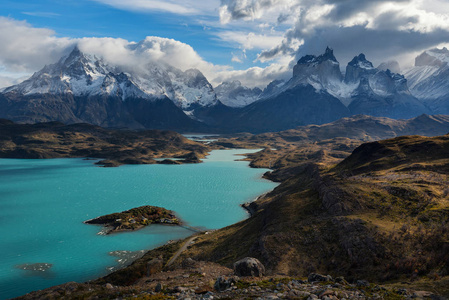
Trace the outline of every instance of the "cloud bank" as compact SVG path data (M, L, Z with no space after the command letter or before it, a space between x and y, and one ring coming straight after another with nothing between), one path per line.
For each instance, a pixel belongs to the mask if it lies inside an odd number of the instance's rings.
M102 58L107 62L121 67L130 72L137 72L149 64L156 62L166 63L182 70L193 68L200 69L213 85L217 85L226 80L240 79L242 83L250 87L259 86L264 88L271 80L284 75L286 68L275 64L266 68L251 68L247 70L239 71L232 70L230 66L215 65L206 61L189 45L172 39L150 36L139 42L135 42L117 38L89 38L73 39L56 37L54 31L40 28L35 28L23 21L0 17L0 65L7 73L19 72L22 77L24 72L36 72L45 65L57 62L62 56L66 55L77 45L81 51ZM17 82L14 78L3 76L0 80L0 88Z
M285 31L282 41L276 45L259 53L258 59L263 63L284 56L290 56L296 59L303 55L321 53L326 46L333 47L340 61L344 64L360 52L365 52L369 58L376 62L381 62L390 58L401 59L403 64L408 64L416 53L449 41L449 4L441 0L312 0L222 0L219 11L221 22L225 24L243 22L265 24L275 27L282 24L290 27Z

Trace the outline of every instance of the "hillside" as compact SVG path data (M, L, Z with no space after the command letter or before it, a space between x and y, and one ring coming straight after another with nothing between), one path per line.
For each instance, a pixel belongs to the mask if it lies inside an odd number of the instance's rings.
M307 277L311 273L329 274L335 277L343 276L350 284L362 279L392 287L400 293L401 288L430 290L435 293L449 295L447 284L449 276L449 205L447 188L449 181L449 137L397 136L408 133L432 134L447 131L446 116L423 116L408 120L396 120L358 116L319 126L305 126L282 132L257 135L243 134L237 137L221 138L210 146L214 148L237 147L265 147L263 151L249 155L252 167L269 167L273 170L266 173L265 177L281 183L276 189L245 206L252 215L249 219L219 230L197 235L194 239L169 244L149 252L130 266L78 288L81 297L102 293L112 296L114 291L105 291L105 284L110 283L125 294L140 293L159 282L169 285L164 293L176 296L176 286L183 283L210 290L210 283L220 275L229 275L231 270L207 265L213 263L229 268L235 261L248 256L258 258L266 267L268 277L254 285L265 287L271 286L269 282L289 282L294 279ZM165 265L185 242L187 246L173 265ZM250 283L238 283L236 293L243 292ZM373 293L382 289L372 285L366 292ZM52 288L44 293L53 293L59 289ZM155 261L158 272L152 274ZM82 292L83 289L92 289L96 292ZM391 297L404 297L395 292ZM386 140L374 141L379 138L391 138ZM354 290L354 285L348 285L348 289ZM209 272L210 268L221 272Z
M304 159L300 157L275 170L268 177L282 180L281 185L251 206L256 212L252 218L203 237L184 255L200 260L208 260L227 265L243 256L253 256L261 259L273 274L282 274L294 276L303 276L313 271L336 275L340 274L351 280L362 278L377 281L403 280L412 281L424 276L435 278L449 275L449 224L449 205L447 188L449 177L449 136L432 137L409 136L365 144L359 147L347 158L335 166L320 159ZM279 157L274 164L275 166L283 159Z
M136 131L107 129L87 124L80 124L66 125L56 122L33 124L16 124L7 120L0 119L0 158L28 158L32 159L45 158L67 158L72 157L105 159L99 163L108 166L116 166L122 164L146 164L157 163L153 158L180 157L185 157L185 162L197 162L207 153L208 148L202 144L189 140L176 132L155 130Z

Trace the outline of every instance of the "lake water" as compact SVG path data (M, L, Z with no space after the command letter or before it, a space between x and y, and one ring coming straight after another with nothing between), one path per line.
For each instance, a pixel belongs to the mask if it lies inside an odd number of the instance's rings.
M245 218L248 214L238 205L274 188L276 184L261 178L266 169L250 169L247 162L235 161L237 154L254 152L250 150L216 150L201 164L169 165L127 165L116 168L104 168L95 166L93 161L77 159L24 160L10 159L0 159L0 299L15 297L31 291L71 281L83 282L108 274L108 267L117 266L116 257L109 255L111 251L123 250L134 251L153 248L172 240L186 237L193 232L174 226L153 225L138 231L104 235L97 235L102 227L83 224L83 221L102 215L126 210L143 205L161 206L174 211L183 220L192 226L216 229L235 223ZM52 263L52 268L44 272L19 269L18 264Z

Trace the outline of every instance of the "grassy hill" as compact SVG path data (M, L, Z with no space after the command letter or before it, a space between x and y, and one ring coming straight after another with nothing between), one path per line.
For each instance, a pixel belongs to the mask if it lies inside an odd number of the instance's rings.
M307 160L299 159L277 169L267 176L280 179L283 183L253 206L257 212L252 218L203 237L184 255L196 259L213 261L228 265L244 256L253 256L261 259L273 274L303 276L311 272L319 272L346 276L349 280L363 278L374 281L413 280L423 276L437 278L449 275L449 136L432 137L409 136L364 144L355 149L353 153L339 164L328 163L325 156ZM280 157L273 165L277 165L286 157Z

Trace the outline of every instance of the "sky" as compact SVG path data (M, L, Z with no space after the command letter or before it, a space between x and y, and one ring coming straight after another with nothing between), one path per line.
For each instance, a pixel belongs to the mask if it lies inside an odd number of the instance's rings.
M214 86L224 81L239 80L246 86L263 88L274 79L287 79L291 77L292 67L301 56L308 54L320 55L327 46L332 47L342 70L353 57L362 52L376 66L384 61L397 60L403 70L412 66L416 56L425 50L449 45L449 1L443 0L209 0L1 0L0 5L0 88L20 82L47 64L55 63L77 45L83 51L103 57L107 61L139 66L156 61L163 61L181 69L199 68Z

